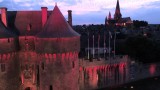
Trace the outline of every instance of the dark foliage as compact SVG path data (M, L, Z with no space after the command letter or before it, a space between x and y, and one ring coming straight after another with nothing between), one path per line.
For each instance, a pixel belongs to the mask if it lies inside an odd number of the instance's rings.
M127 54L132 58L134 58L145 63L156 62L158 62L160 57L160 43L158 43L145 37L141 36L138 36L134 37L130 37L127 39L126 40L123 44L119 44L121 45L117 47L118 53Z
M133 20L133 23L134 27L139 28L141 27L148 26L148 22L146 21Z

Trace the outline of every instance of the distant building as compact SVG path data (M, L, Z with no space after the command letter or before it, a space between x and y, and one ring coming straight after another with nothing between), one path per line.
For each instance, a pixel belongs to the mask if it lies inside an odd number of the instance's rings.
M116 8L115 11L114 18L111 17L111 13L109 11L108 19L104 21L108 21L107 22L109 24L113 24L117 26L124 26L122 27L127 26L129 26L133 24L133 23L130 17L122 17L122 15L120 9L119 0L117 0ZM106 22L105 22L105 23L106 23Z

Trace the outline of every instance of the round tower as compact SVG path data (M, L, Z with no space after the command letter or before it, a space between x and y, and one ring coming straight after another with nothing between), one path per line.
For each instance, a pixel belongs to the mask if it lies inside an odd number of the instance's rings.
M5 27L5 26L0 20L0 46L1 44L0 49L0 90L12 90L10 89L18 90L19 88L20 83L19 76L19 72L18 68L19 68L18 60L16 58L17 45L16 44L18 39L17 39L16 35L15 35Z
M39 61L39 65L37 65L37 82L40 89L41 90L79 90L78 79L79 72L78 67L79 67L78 62L78 55L80 47L80 35L73 30L70 25L69 25L60 11L57 5L55 7L44 26L43 30L35 36L35 49L37 53L37 56Z

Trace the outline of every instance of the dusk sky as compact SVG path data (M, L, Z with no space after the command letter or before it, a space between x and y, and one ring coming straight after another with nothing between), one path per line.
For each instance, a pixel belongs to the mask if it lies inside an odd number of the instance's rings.
M108 16L109 10L111 13L113 18L116 6L116 2L117 0L0 0L0 7L7 7L9 11L26 10L40 10L42 6L44 6L48 7L48 10L53 10L55 3L56 2L63 14L66 18L67 20L67 10L72 10L73 16L73 23L74 25L81 24L104 24L105 17ZM120 5L122 16L123 17L131 17L132 20L143 20L148 21L149 24L160 24L160 0L119 0L120 1Z

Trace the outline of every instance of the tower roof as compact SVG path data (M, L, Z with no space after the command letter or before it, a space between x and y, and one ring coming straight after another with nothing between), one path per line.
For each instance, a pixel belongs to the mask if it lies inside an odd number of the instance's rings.
M47 21L45 25L44 26L44 27L41 32L37 34L37 37L44 38L51 38L70 37L79 36L79 34L73 30L66 20L65 19L58 7L59 6L55 5L53 12L52 12Z
M80 35L71 28L71 27L65 19L64 17L57 6L58 5L56 5L53 11L46 22L42 31L35 36L37 37L36 40L35 47L36 52L41 53L59 53L72 52L79 51L80 47L79 49L80 41Z
M111 14L109 11L108 20L111 20L112 19Z
M120 13L120 9L119 0L117 0L116 9L115 13Z
M6 38L15 37L15 35L6 28L2 22L1 20L0 22L0 38Z
M120 19L122 16L120 10L119 0L117 0L116 8L114 16L115 19Z
M105 25L107 25L107 22L108 20L106 15L105 21Z

